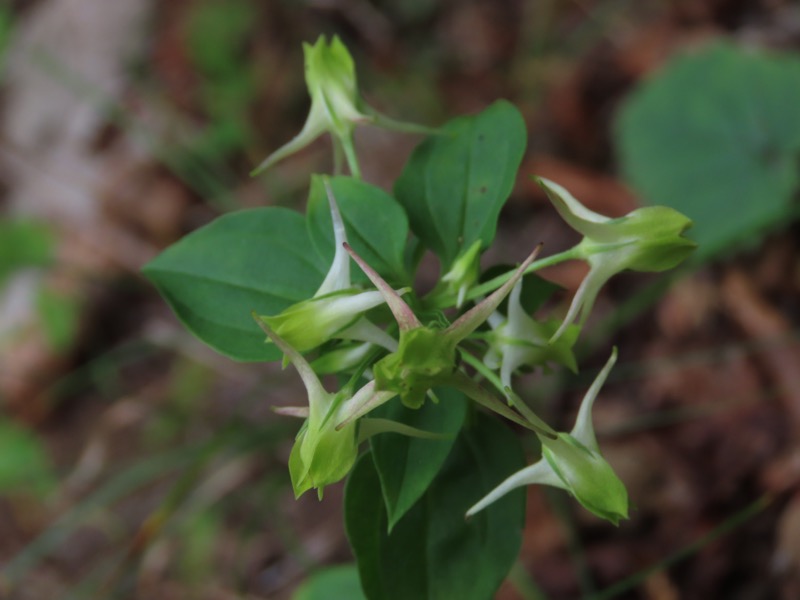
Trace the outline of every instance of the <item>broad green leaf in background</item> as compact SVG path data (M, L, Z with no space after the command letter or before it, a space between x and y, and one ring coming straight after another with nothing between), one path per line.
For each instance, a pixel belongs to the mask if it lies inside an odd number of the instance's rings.
M672 60L631 95L621 110L616 129L618 149L624 175L648 203L668 205L684 213L695 222L688 235L699 243L698 258L707 258L762 233L788 216L793 196L800 186L800 58L739 48L727 43L716 43Z
M311 297L322 282L327 268L311 248L304 218L299 214L284 208L267 207L229 213L183 238L145 266L144 272L157 287L178 317L191 332L221 353L237 360L248 361L276 360L281 354L274 346L265 343L265 336L251 316L253 310L261 314L276 314L292 304Z
M388 519L381 495L379 478L371 453L364 454L356 464L345 488L345 523L350 542L357 559L363 589L369 600L453 600L489 600L510 570L519 550L524 517L524 491L517 490L468 521L463 517L470 504L508 475L524 466L524 457L519 441L507 428L493 417L479 413L458 438L442 470L423 496L388 533Z
M0 420L0 493L31 493L43 496L55 486L56 482L45 448L36 436L28 430L7 420Z
M339 565L323 569L311 575L293 594L292 600L365 600L362 590L356 565L348 564L346 565Z
M457 257L479 239L485 249L494 239L499 212L511 192L526 145L526 126L518 110L507 101L497 101L478 115L456 118L444 126L441 134L429 136L415 149L395 186L395 195L407 211L412 230L426 246L439 256L445 273Z
M402 206L392 197L382 190L358 179L342 176L329 178L331 188L345 224L348 242L364 260L390 282L401 285L408 284L409 279L404 266L404 252L408 236L408 220ZM307 223L310 237L324 264L331 264L334 254L334 236L330 210L323 177L313 176L311 185L307 209ZM354 268L351 272L352 281L369 281L360 269Z
M449 439L425 439L390 433L385 433L371 438L372 455L379 476L388 518L389 531L424 493L439 471L448 455L466 416L466 399L457 391L445 387L434 390L440 403L426 402L420 409L409 409L397 398L373 411L370 416L388 419L426 431L452 435Z
M55 242L55 236L48 226L37 221L10 219L0 219L0 289L12 272L21 268L46 266L52 262L54 256Z

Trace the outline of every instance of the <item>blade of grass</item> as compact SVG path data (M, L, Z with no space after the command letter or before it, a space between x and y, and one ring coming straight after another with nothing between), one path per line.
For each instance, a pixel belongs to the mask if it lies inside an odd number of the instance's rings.
M589 600L608 600L635 588L655 572L664 570L684 560L697 552L705 546L731 532L767 508L773 500L772 496L765 494L739 512L733 515L709 532L688 545L660 561L639 571L595 595L590 596Z
M5 565L0 570L0 582L6 586L12 587L31 569L37 565L44 557L60 544L64 542L72 531L90 516L93 511L113 503L136 490L171 471L182 469L189 464L197 451L197 447L185 447L172 451L144 459L122 470L106 484L59 518Z

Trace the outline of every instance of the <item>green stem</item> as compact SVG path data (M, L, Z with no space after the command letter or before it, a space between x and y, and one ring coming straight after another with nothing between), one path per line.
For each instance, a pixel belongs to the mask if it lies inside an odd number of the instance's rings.
M357 179L362 179L360 168L355 151L352 135L353 134L341 138L341 143L348 166L352 176Z
M567 250L533 262L528 267L523 274L526 275L532 273L543 268L555 265L565 261L582 258L578 250L578 245ZM499 288L513 276L516 270L512 269L507 272L497 276L490 280L480 284L470 289L465 296L465 300L472 300L490 293ZM455 296L449 295L447 296L443 295L436 298L432 298L432 308L446 308L455 305L456 300Z
M335 138L332 143L333 153L333 171L334 175L338 176L343 174L343 151L342 144L337 142Z
M539 417L525 404L523 400L505 387L499 377L481 361L467 352L462 350L460 354L462 360L471 366L481 375L491 383L501 394L505 396L510 405L517 409L528 422L535 426L537 432L542 433L547 437L555 439L557 432Z
M505 400L501 400L484 388L461 371L457 371L448 377L444 378L438 383L452 387L463 393L472 400L501 416L544 437L551 439L556 439L557 433L545 423L538 420L533 422L509 407Z
M475 369L478 373L492 384L500 394L504 394L504 387L499 377L479 359L468 352L461 349L460 355L462 360Z

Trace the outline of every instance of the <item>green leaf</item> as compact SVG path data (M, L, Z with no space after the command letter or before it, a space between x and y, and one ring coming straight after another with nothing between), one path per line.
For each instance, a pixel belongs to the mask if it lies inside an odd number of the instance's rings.
M56 483L47 454L44 447L38 438L28 430L6 420L0 420L0 492L13 492L32 493L43 496L53 489Z
M346 565L339 565L323 569L311 575L293 594L292 600L365 600L362 590L356 565L348 564Z
M526 145L526 126L518 110L507 101L498 101L477 115L454 119L444 126L441 134L427 137L414 151L395 186L395 195L407 211L413 232L441 259L443 272L448 271L454 260L479 238L486 249L494 239L499 212L511 192Z
M30 267L41 267L49 265L53 260L55 241L54 233L45 224L30 220L0 219L0 288L15 270Z
M350 476L345 490L345 519L348 536L357 560L363 588L369 600L452 600L485 600L492 597L511 567L519 551L524 517L524 493L517 489L468 521L463 517L469 506L508 475L524 466L523 452L517 438L502 424L492 417L479 413L472 425L459 436L442 470L423 496L394 527L391 534L387 533L388 517L381 496L380 480L371 453L361 456Z
M792 197L800 185L800 61L794 56L762 53L741 49L726 43L718 43L674 59L632 94L623 107L616 128L618 148L624 174L649 203L668 205L687 215L695 224L688 234L699 243L698 257L706 258L760 234L785 219L791 207Z
M367 263L385 278L393 283L401 285L410 283L404 264L404 252L408 237L408 220L402 206L391 196L379 188L352 177L341 176L328 178L345 225L348 242ZM322 176L313 176L308 200L307 219L309 234L316 250L323 258L323 264L331 264L334 254L334 236L329 204ZM360 269L351 269L352 281L369 281Z
M300 214L283 208L270 207L246 210L227 214L182 239L144 267L144 272L157 287L183 324L200 339L227 356L241 361L265 361L278 359L281 353L273 346L265 343L265 336L250 315L254 310L261 314L276 314L294 303L311 297L323 280L326 268L315 253L309 251L310 244L304 218Z
M448 455L464 422L467 404L463 395L452 389L441 388L434 390L440 403L426 402L420 409L409 409L397 398L381 406L370 413L371 417L384 418L426 431L453 435L450 439L436 440L417 438L396 434L382 434L371 438L372 454L379 476L387 513L389 531L425 492L439 471Z

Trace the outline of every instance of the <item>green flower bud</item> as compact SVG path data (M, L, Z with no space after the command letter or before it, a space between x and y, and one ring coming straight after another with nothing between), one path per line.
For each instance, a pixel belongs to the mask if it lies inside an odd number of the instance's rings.
M383 303L383 297L376 291L359 291L350 289L296 303L276 316L263 316L259 318L299 352L306 352L315 348L332 339L356 322L364 312Z
M696 244L682 235L692 224L691 220L672 208L661 206L639 208L623 217L612 219L589 210L560 185L543 178L536 178L563 219L584 237L575 249L576 257L586 260L590 266L590 271L579 288L562 325L553 337L558 338L580 314L580 322L585 321L600 289L612 276L626 269L648 272L658 272L673 268L686 259L696 249Z
M311 488L316 488L321 500L325 486L338 482L348 474L354 463L357 456L356 423L350 423L339 430L335 428L337 421L335 416L328 417L328 412L338 404L336 395L328 394L326 397L309 398L311 408L309 417L297 437L289 458L289 470L295 497L298 497Z
M570 434L560 433L556 441L542 437L542 452L544 459L560 481L560 487L568 491L581 505L594 514L615 524L628 516L628 499L626 489L606 460L602 457L598 450L587 447Z
M350 371L355 368L360 364L369 356L373 349L372 343L361 343L353 344L349 343L326 352L313 361L311 364L315 372L321 375L342 373Z
M404 404L411 408L419 408L423 404L428 390L443 378L452 374L456 368L455 342L444 335L444 331L422 326L401 332L398 350L384 357L372 367L377 389L394 391L399 394Z
M350 136L356 122L365 121L371 119L359 109L359 99L354 62L348 50L337 36L333 37L330 44L326 44L325 36L320 36L314 45L303 44L305 63L305 78L312 104L312 115L316 111L320 120L325 124L325 128L338 136Z
M591 421L591 408L616 359L617 354L615 348L610 358L584 397L573 430L568 433L561 432L554 438L539 435L542 445L542 459L530 466L510 476L470 509L466 516L473 515L517 487L535 484L548 485L566 490L583 506L592 513L615 524L628 516L628 496L624 485L600 453Z
M456 296L456 307L460 308L464 301L467 291L478 281L480 268L480 261L481 240L476 240L469 248L454 261L452 267L440 280L444 285L443 293Z
M308 396L307 418L297 437L290 456L289 467L294 491L296 498L309 489L316 487L321 498L324 486L337 482L349 472L357 455L357 447L355 423L337 429L337 425L345 416L340 412L350 398L349 389L343 390L336 394L331 394L324 389L319 379L303 356L270 328L263 320L256 318L259 324L268 336L281 350L300 375ZM294 414L302 414L302 409L293 408Z

